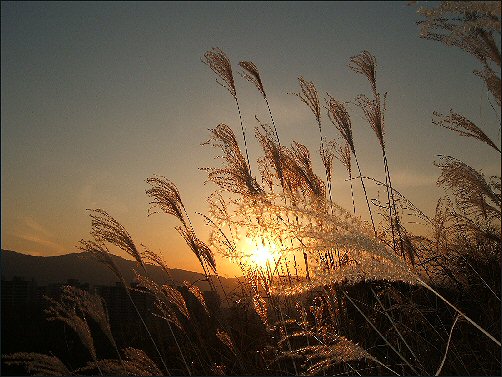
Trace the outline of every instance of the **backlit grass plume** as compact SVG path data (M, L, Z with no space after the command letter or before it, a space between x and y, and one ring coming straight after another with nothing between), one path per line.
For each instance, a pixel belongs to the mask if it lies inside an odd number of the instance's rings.
M72 286L64 286L61 299L69 303L73 303L84 316L93 320L99 327L106 336L112 345L116 348L115 340L112 334L111 328L103 299L99 296Z
M224 124L220 124L216 128L209 130L212 134L212 138L203 144L208 145L221 149L222 153L221 158L225 161L226 165L222 168L204 168L208 173L208 178L222 188L230 192L245 195L255 196L263 193L263 189L259 185L256 180L251 174L249 166L241 152L234 134L231 128Z
M175 228L185 240L187 244L197 257L200 260L201 264L207 263L211 268L216 273L216 262L213 253L209 247L202 241L198 238L193 230L186 227L179 226Z
M255 128L255 136L261 145L265 155L259 159L258 162L262 178L268 183L271 190L275 184L274 179L279 182L282 189L286 190L284 178L284 174L282 156L283 153L282 148L273 136L271 128L265 125Z
M291 148L285 150L286 159L287 163L284 164L285 168L284 168L287 181L289 182L290 186L299 189L306 197L310 197L314 203L321 204L325 199L325 187L322 181L315 173L313 169L309 151L305 145L294 141Z
M259 72L256 66L253 62L247 61L239 61L239 66L245 70L240 75L247 80L255 85L258 90L262 95L265 99L267 97Z
M163 374L157 366L154 361L151 360L144 351L132 347L128 347L122 350L123 356L122 363L114 359L106 359L90 362L85 366L74 371L74 374L81 375L94 375L97 370L101 370L104 375L112 376L117 375L142 376L154 376Z
M218 48L214 48L206 52L202 61L207 65L222 79L224 83L221 83L217 78L217 82L229 91L235 101L239 117L241 128L244 144L244 149L249 170L251 171L251 167L248 150L246 136L246 130L243 121L237 94L230 61L224 52Z
M118 279L125 284L122 274L118 267L114 261L108 249L104 243L100 241L92 240L80 240L78 247L82 252L87 253L111 270Z
M438 41L449 46L456 46L476 58L483 66L482 70L475 70L474 73L484 80L487 89L495 98L500 108L501 102L501 85L500 72L501 60L500 43L501 21L501 3L497 1L444 1L435 7L422 7L416 12L425 18L417 22L421 31L420 36L425 39Z
M307 81L301 75L298 79L300 86L300 92L296 93L292 93L308 106L314 115L319 124L321 120L321 110L318 92L313 82Z
M244 71L240 72L241 76L250 82L254 84L260 93L263 97L267 107L274 131L277 142L280 146L280 141L278 132L275 123L267 96L258 70L256 66L253 62L247 61L242 61L238 63Z
M352 131L352 123L348 112L344 103L335 99L335 98L328 94L328 96L325 100L329 118L332 123L338 130L353 154L359 173L360 180L364 193L375 237L377 236L376 227L374 221L373 216L361 170L357 157ZM346 162L350 161L350 155L348 161L345 155L344 159Z
M500 219L501 213L501 199L500 192L496 192L497 185L492 185L485 179L484 175L461 161L450 156L442 156L440 160L434 164L443 170L437 182L439 186L443 186L452 191L455 197L457 203L463 210L472 215L487 219ZM500 182L500 177L496 180ZM499 188L501 183L498 183Z
M491 139L478 127L471 121L462 115L457 113L450 110L450 115L444 115L437 112L433 112L433 115L437 118L432 120L433 124L449 129L458 133L459 135L467 137L471 137L485 143L500 153L502 152Z
M350 58L349 68L356 72L366 76L372 88L374 94L376 95L376 60L374 56L369 52L365 50L359 54Z
M51 356L43 354L37 353L17 352L3 357L7 365L22 366L26 369L27 373L31 375L60 376L68 376L72 374L66 366L58 357L51 355Z
M219 84L229 91L229 92L235 99L237 94L231 65L230 61L224 52L219 48L213 48L206 52L203 57L202 62L208 66L222 81L217 80L218 84Z
M110 243L118 247L134 258L144 268L145 268L140 254L130 235L124 227L110 215L105 211L101 209L96 209L94 210L90 210L91 224L91 235L93 235L95 239L102 242L105 241Z
M186 225L185 215L186 211L178 190L174 183L162 176L154 176L147 179L146 182L152 187L146 191L146 194L153 199L150 203L151 207L149 209L149 215L156 213L157 208L168 214L172 215L179 219L182 223Z
M60 321L64 323L75 332L92 357L93 361L97 361L96 351L93 338L88 324L82 312L77 310L76 302L69 301L62 298L59 302L49 297L45 297L50 304L46 312L48 316L48 320L53 321Z

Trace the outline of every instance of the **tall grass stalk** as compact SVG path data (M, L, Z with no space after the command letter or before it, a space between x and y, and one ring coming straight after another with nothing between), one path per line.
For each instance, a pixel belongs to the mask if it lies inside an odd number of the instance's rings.
M477 323L474 321L440 294L421 279L417 278L419 283L424 287L433 293L465 319L486 336L492 341L500 347L501 347L501 342L499 341L490 334Z
M453 331L457 322L461 315L457 314L450 330L446 347L441 363L437 370L435 374L435 376L439 376L446 360L447 355L450 344Z
M350 297L344 290L343 292L344 296L350 301L359 313L363 316L366 321L373 329L385 342L399 357L413 372L415 375L419 375L418 371L414 368L404 356L396 349L392 345L384 335L380 332L369 318L364 313Z

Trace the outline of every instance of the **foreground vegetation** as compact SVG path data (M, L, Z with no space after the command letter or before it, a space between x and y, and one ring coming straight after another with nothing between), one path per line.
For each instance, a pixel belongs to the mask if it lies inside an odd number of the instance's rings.
M63 356L21 353L3 356L9 365L26 367L29 373L55 375L84 374L119 375L221 375L380 374L431 375L500 375L501 177L488 177L454 157L444 156L434 163L441 171L438 183L446 195L438 202L434 216L428 216L409 201L394 187L386 152L385 123L386 97L377 84L376 58L367 50L349 59L349 68L369 81L369 91L349 103L361 111L381 148L385 183L364 176L357 155L357 142L353 136L348 104L342 99L328 95L321 100L314 84L300 76L297 97L311 112L319 133L319 151L324 171L322 178L314 172L309 150L297 141L288 147L281 140L259 71L253 62L239 62L241 76L257 87L271 118L255 127L254 133L264 152L258 161L259 171L252 171L247 144L250 135L242 120L232 67L223 50L211 49L202 58L234 100L241 121L242 149L232 128L222 123L213 129L207 144L219 151L223 165L204 169L218 189L208 200L210 212L204 216L212 230L208 244L199 239L174 182L158 175L147 179L152 212L165 212L180 220L176 228L200 262L212 290L217 293L218 277L214 251L240 264L244 277L239 293L222 294L221 300L228 310L209 310L200 289L187 281L186 286L196 303L189 304L169 275L169 267L159 255L134 242L127 231L104 210L90 210L92 240L82 240L79 247L106 264L123 284L133 304L131 289L151 295L155 303L151 310L163 325L155 331L137 309L138 319L147 341L141 348L117 346L102 300L94 294L71 287L65 288L60 300L49 299L48 319L62 322L77 335L88 355L88 362L70 369ZM422 37L459 47L479 60L483 68L475 72L485 83L500 115L500 2L444 2L436 8L422 10ZM332 167L336 159L345 166L351 187L359 183L365 195L365 208L343 209L332 200ZM491 147L500 158L500 149L477 125L457 112L446 115L434 113L433 122ZM121 249L138 261L137 287L130 288L110 256L109 244ZM166 285L157 284L146 275L145 263L159 264L166 271ZM406 226L411 215L428 226L428 236L414 235ZM386 192L384 201L368 197L366 185L377 184ZM335 126L341 138L327 141L325 128ZM254 244L254 249L241 246L246 242Z

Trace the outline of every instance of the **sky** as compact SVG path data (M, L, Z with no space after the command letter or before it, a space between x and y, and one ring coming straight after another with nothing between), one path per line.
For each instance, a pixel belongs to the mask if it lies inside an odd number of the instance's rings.
M211 147L199 145L209 138L209 129L226 122L240 136L239 120L233 99L215 80L215 74L200 61L205 51L217 46L226 51L233 65L239 99L248 133L257 125L254 116L266 120L268 112L255 88L237 75L237 62L248 59L258 65L282 142L289 145L294 139L310 147L318 175L323 172L318 154L319 135L313 114L291 93L299 91L298 76L314 82L321 96L327 93L344 102L370 90L367 80L346 67L351 57L366 49L377 57L377 86L382 93L387 91L386 146L394 187L428 215L433 215L437 199L444 193L435 184L441 171L432 164L438 155L452 155L488 175L500 174L500 154L476 140L464 138L431 124L433 110L447 114L451 108L472 120L500 147L500 113L481 82L471 71L481 68L475 59L459 49L419 38L417 7L434 3L422 2L410 7L407 2L1 2L1 247L33 255L58 255L75 251L79 240L89 239L90 219L86 208L103 208L124 225L135 240L162 254L170 266L199 272L198 261L175 230L176 220L167 214L148 215L147 178L155 174L165 176L176 184L201 239L208 240L209 229L198 212L207 213L206 197L217 188L199 168L218 165ZM356 108L350 110L359 160L364 174L384 181L380 149L375 135ZM343 166L335 162L333 198L345 208L351 209L350 189ZM229 261L216 257L221 275L232 276L239 272ZM249 149L254 170L260 152L258 143L250 137ZM323 113L323 127L329 140L339 135ZM367 218L359 187L355 185L359 214ZM378 188L369 184L370 197L378 197Z

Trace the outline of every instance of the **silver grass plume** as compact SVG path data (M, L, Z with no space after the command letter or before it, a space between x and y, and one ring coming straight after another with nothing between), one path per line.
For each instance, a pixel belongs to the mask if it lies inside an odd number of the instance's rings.
M493 219L500 218L501 214L501 199L500 194L497 194L486 180L484 175L461 161L450 156L441 156L440 160L434 164L442 170L441 176L438 178L437 185L443 186L452 191L459 206L465 211L484 218Z
M383 149L384 147L384 118L386 94L384 94L383 103L383 110L381 103L380 95L377 91L376 84L376 58L369 52L366 50L355 56L351 57L349 64L349 68L355 72L364 75L370 83L374 98L371 100L364 95L361 95L356 98L356 105L362 109L365 117L377 136L377 137Z
M320 121L321 115L319 98L317 90L315 86L312 82L305 80L301 75L298 79L300 86L300 93L292 93L308 106L315 116L319 125Z
M146 191L146 194L153 199L149 204L151 205L148 211L148 215L156 213L155 208L159 208L164 212L172 215L179 219L182 223L186 225L184 213L186 213L185 208L176 185L165 177L161 176L154 176L147 179L146 182L152 187Z
M352 171L351 154L350 147L348 143L343 144L345 145L338 145L335 149L335 158L337 158L347 170L350 176Z
M420 38L438 41L448 46L455 46L465 51L480 61L484 67L481 71L475 70L475 74L483 79L488 90L495 98L499 107L501 103L501 86L500 71L496 68L501 66L501 58L500 45L497 40L500 40L501 24L501 3L497 1L443 1L437 7L427 8L420 8L417 12L426 19L417 22L421 29Z
M294 141L290 149L286 148L283 155L284 161L283 167L285 179L288 186L294 190L297 189L310 197L315 204L322 205L325 197L325 187L323 181L315 174L313 170L309 152L307 147L299 143Z
M365 185L360 167L358 161L353 138L351 120L344 103L338 101L333 97L327 93L328 98L325 99L326 104L326 108L328 111L328 116L330 120L340 133L342 137L345 141L353 155L359 172L360 180L364 193L369 213L375 236L376 238L377 233ZM343 157L343 153L347 152L340 151L343 162L349 163L346 167L350 165L350 152L347 159L347 156ZM351 190L353 201L353 209L355 214L355 207L353 195L352 184L351 185ZM351 170L349 170L349 180L351 177ZM382 143L383 141L383 134L382 136Z
M359 54L350 58L349 68L355 72L364 75L369 80L373 92L376 96L376 58L368 51L364 50Z
M490 146L500 153L502 152L489 137L471 121L462 115L457 113L450 109L450 114L446 116L437 112L433 112L433 115L439 119L432 119L433 124L449 129L456 132L461 136L470 137L474 138L483 142Z
M109 268L120 281L123 282L124 286L127 286L120 271L117 266L113 260L111 255L109 251L104 243L99 241L81 240L78 248L82 251L91 255L108 268Z
M130 347L128 347L123 350L124 359L128 362L132 364L139 370L150 373L150 375L161 375L162 373L155 363L148 356L143 350Z
M80 368L75 371L75 374L82 374L87 375L92 374L95 369L98 368L102 371L104 375L114 376L117 375L124 375L124 371L126 375L135 376L153 376L164 375L157 366L148 356L144 351L130 347L128 347L122 350L124 359L121 364L118 360L110 359L106 359L90 362L84 367Z
M223 154L221 157L225 160L226 164L225 168L202 168L208 171L208 178L222 188L228 191L246 196L254 196L262 194L263 190L252 175L249 166L241 152L234 134L231 128L224 124L220 124L215 128L210 130L212 137L202 145L212 145L213 147L220 148Z
M175 228L185 240L187 244L197 257L203 266L204 262L208 264L215 273L216 271L216 262L213 253L209 247L202 241L198 238L193 230L186 227L179 226Z
M331 181L333 169L334 149L335 149L334 140L333 140L328 143L327 144L324 148L321 146L319 151L323 165L324 165L327 176L327 181Z
M129 291L129 288L120 271L113 260L111 255L103 241L99 239L94 234L95 240L93 241L81 240L79 247L81 250L95 257L99 261L109 268L117 277L123 285L132 304L154 347L166 371L167 367L154 340L135 303ZM99 364L96 364L97 368L99 369ZM144 270L146 271L144 265L142 264Z
M47 319L50 321L61 321L72 329L78 336L83 345L86 347L95 362L97 360L96 352L92 335L88 324L85 319L77 313L77 305L73 302L64 300L64 298L58 301L46 296L46 300L51 304L44 312L48 315Z
M99 296L77 288L72 286L65 286L63 289L61 299L70 303L73 303L79 311L95 322L110 341L112 345L116 347L115 341L113 337L107 313L105 308L103 299Z
M238 63L245 71L239 72L241 76L250 82L254 84L260 93L263 97L267 107L272 123L277 143L281 144L278 133L272 113L268 99L260 76L259 72L256 66L253 62L247 61L242 61Z
M264 201L253 203L243 203L238 210L238 218L249 219L259 216L260 222L242 221L239 225L244 226L247 233L252 235L269 234L280 235L282 240L293 240L293 245L283 252L291 253L306 250L309 255L311 274L311 280L299 283L291 287L273 286L273 292L277 295L286 295L302 293L318 287L334 283L345 282L351 284L363 281L374 280L400 281L415 284L419 283L417 276L411 271L407 265L375 238L365 224L337 205L333 204L333 214L327 214L314 208L305 208L274 204ZM324 252L335 249L347 254L347 261L335 270L326 270L320 259ZM296 218L298 221L277 221L278 217L285 219L289 217Z
M92 210L88 209L90 211L91 223L91 233L97 241L103 242L106 241L118 247L134 258L145 269L140 253L136 247L130 235L124 227L110 215L106 211L99 209Z
M342 336L337 336L335 340L331 341L330 344L323 344L308 346L295 350L294 353L305 356L310 365L307 369L307 373L310 375L317 375L328 370L331 366L342 363L363 359L376 360L369 353L360 346Z
M29 375L61 376L68 376L72 374L70 371L58 357L37 353L18 352L18 353L9 354L2 357L7 365L23 366Z
M271 128L265 125L261 125L261 127L255 127L255 134L257 139L261 145L264 152L264 157L259 160L259 164L262 170L269 172L273 170L275 174L274 175L279 181L283 189L286 189L285 185L282 155L284 153L283 148L273 137ZM272 182L272 177L269 178Z
M241 61L238 65L244 69L244 72L239 72L242 77L256 86L256 87L263 97L266 98L266 93L258 70L256 66L253 62L249 61Z
M353 210L354 215L356 214L356 210L354 197L354 193L352 179L352 169L351 150L349 145L346 141L343 146L339 145L335 147L335 156L343 165L346 169L348 173L351 190L351 194Z
M201 290L195 285L194 285L187 281L184 281L184 284L188 289L201 305L206 313L206 314L210 314L203 294Z
M325 99L326 104L326 108L328 111L328 116L330 120L340 133L342 137L349 146L353 154L355 149L352 132L352 126L351 122L350 117L345 106L342 102L338 101L330 95L328 93L328 98Z
M216 332L216 336L230 351L231 349L232 353L236 354L236 349L234 344L229 334L223 330L219 329L218 328Z
M475 69L474 74L483 79L488 90L494 97L499 107L501 106L501 96L502 96L501 92L502 88L500 76L499 78L494 71L488 68L484 68L484 69L480 71Z
M171 275L170 270L167 264L162 257L158 254L149 249L144 245L142 243L143 249L141 253L144 260L152 262L156 264L162 268L166 274L169 280L174 284L174 281Z
M235 84L230 61L226 55L221 49L217 48L212 48L212 50L207 51L204 55L202 62L210 67L209 68L224 82L216 80L219 84L229 91L232 96L236 99L236 91Z
M421 38L438 41L447 45L459 47L475 57L485 65L490 61L500 66L501 58L494 35L501 32L501 4L497 1L485 1L481 2L475 1L444 1L434 8L420 8L417 13L425 17L425 20L416 22L421 26Z
M380 100L380 95L378 92L375 96L375 99L370 99L364 95L360 95L356 97L356 105L362 109L364 116L376 135L382 148L385 148L384 137L385 130L384 127L384 117L386 98L386 93L384 94L383 109Z
M173 288L167 290L167 286L163 286L156 283L147 277L136 273L136 279L139 286L146 289L155 299L155 305L159 312L158 316L173 324L181 330L185 331L174 309L176 307L178 311L186 317L189 318L189 314L184 300L172 292ZM182 294L178 292L180 296Z

